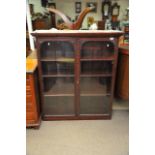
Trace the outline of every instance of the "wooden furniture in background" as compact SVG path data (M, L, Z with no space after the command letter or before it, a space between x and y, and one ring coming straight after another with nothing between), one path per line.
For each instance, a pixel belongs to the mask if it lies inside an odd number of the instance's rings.
M105 30L105 21L101 20L103 21L99 21L97 22L98 26L98 30Z
M129 99L129 53L128 46L120 46L119 49L118 65L117 72L116 85L115 89L116 95L116 97L118 97L122 99L127 99L125 100Z
M30 44L29 35L27 22L26 20L26 57L31 53Z
M94 7L88 7L84 9L79 15L76 21L74 22L70 21L69 19L65 14L58 10L53 8L47 8L49 12L55 13L56 14L61 17L64 22L65 26L69 28L68 29L76 30L80 29L83 21L86 15L94 9Z
M42 109L43 115L43 120L56 120L79 119L111 119L113 96L118 51L118 37L123 33L120 31L104 31L100 30L96 31L90 30L68 30L48 31L39 31L33 32L32 35L36 37L36 43L38 59L39 75L41 90Z
M51 28L51 24L49 18L43 18L41 19L36 19L32 21L33 29L33 30L37 30L36 29L38 30L43 29L50 29Z
M26 31L26 57L31 53L30 44L28 31Z
M37 60L35 59L31 59L30 56L27 58L26 67L26 127L39 127L40 123L40 107L39 102L40 104L39 96L38 79L37 64Z
M55 13L51 12L50 11L51 24L51 28L56 28L56 20ZM48 8L52 8L56 9L56 3L48 3Z

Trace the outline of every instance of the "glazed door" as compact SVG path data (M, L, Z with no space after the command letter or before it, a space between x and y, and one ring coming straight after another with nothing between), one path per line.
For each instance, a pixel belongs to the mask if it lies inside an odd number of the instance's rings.
M79 91L80 95L79 106L79 115L82 116L97 116L110 115L111 113L111 106L113 94L113 86L114 82L113 79L115 64L116 62L114 60L116 55L115 48L115 41L113 38L107 39L93 39L87 38L85 39L81 39L80 42L81 47L80 52L80 68L79 72L80 72L79 77L80 87Z
M39 64L40 69L42 88L43 93L42 94L43 103L42 105L43 117L49 117L47 116L56 117L71 116L75 116L76 111L75 106L75 68L75 50L74 41L69 39L49 39L51 40L46 39L41 41L39 54L40 60L40 66Z

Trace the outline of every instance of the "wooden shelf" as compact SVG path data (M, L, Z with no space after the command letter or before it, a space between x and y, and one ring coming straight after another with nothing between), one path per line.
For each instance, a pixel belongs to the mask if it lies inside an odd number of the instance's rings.
M29 39L29 33L30 32L26 31L26 39Z
M58 74L54 73L56 74L44 74L41 76L45 78L48 77L74 77L74 74Z
M115 57L113 56L106 56L102 57L104 56L100 57L96 57L88 56L87 57L83 57L79 60L82 61L104 61L102 60L106 61L110 61L115 60Z
M47 57L45 58L41 58L41 61L49 61L56 62L69 63L74 63L75 61L75 59L73 58L68 58L64 57L58 58Z
M82 93L79 95L83 97L84 96L92 96L90 97L97 96L110 96L112 94L108 93L103 93L105 94L101 93Z
M72 93L61 93L63 94L59 93L60 94L56 93L54 94L48 93L47 93L42 94L46 97L50 97L54 96L52 97L56 96L54 97L64 96L62 97L67 96L74 96L74 94Z
M112 77L112 73L107 73L95 72L97 73L93 72L84 72L82 73L81 71L80 77Z
M88 92L84 91L81 91L80 96L108 96L112 94L110 92L106 92L96 91L98 92L94 91L86 91Z
M115 57L113 56L106 56L102 57L104 56L100 57L96 57L89 56L85 57L81 57L81 59L79 60L84 61L103 61L101 60L110 61L115 59ZM50 61L55 62L70 63L74 63L75 61L75 59L73 58L41 58L41 61Z
M86 47L82 47L82 51L89 50L101 50L105 47L101 47L95 46L97 47L93 46L84 46Z
M92 73L89 72L85 73L81 73L80 77L112 77L112 73ZM45 78L48 77L73 77L76 75L72 74L58 74L54 73L56 74L44 74L41 76Z
M63 96L74 96L74 93L65 92L67 93L60 92L58 93L59 92L55 93L48 92L46 93L42 94L46 97L50 96L48 97L52 96L50 97L54 96L52 97L56 96L54 97ZM81 92L80 96L109 96L112 94L110 93L105 93L97 92L97 94L94 90L94 92Z

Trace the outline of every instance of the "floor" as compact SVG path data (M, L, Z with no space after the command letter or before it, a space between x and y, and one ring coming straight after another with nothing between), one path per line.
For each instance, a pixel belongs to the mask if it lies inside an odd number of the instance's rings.
M116 99L115 97L113 104L113 110L129 110L129 100L123 100L118 98Z
M27 147L27 151L26 155L129 155L129 118L128 101L123 101L115 100L113 108L112 120L93 120L71 121L42 121L41 125L39 130L35 129L27 129L26 140Z

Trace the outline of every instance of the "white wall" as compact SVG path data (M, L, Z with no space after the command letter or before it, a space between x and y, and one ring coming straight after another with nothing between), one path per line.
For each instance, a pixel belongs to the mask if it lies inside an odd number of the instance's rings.
M75 2L82 2L82 11L86 6L86 2L97 2L97 12L95 13L88 13L85 18L83 22L83 23L82 27L85 28L87 27L87 17L89 16L93 16L95 20L101 20L102 18L101 8L101 4L102 0L54 0L51 2L55 2L56 4L56 8L67 15L73 19L74 19L77 14L75 12ZM128 8L129 4L129 0L112 0L112 3L117 2L120 6L120 11L119 20L122 20L124 15L126 14L125 9ZM44 12L45 9L41 6L41 1L39 0L29 0L29 1L30 4L34 4L34 12ZM57 17L56 15L56 19L59 19L58 15Z
M45 9L41 6L41 0L28 0L29 2L29 4L34 4L34 10L35 14L37 12L41 12L42 14Z

